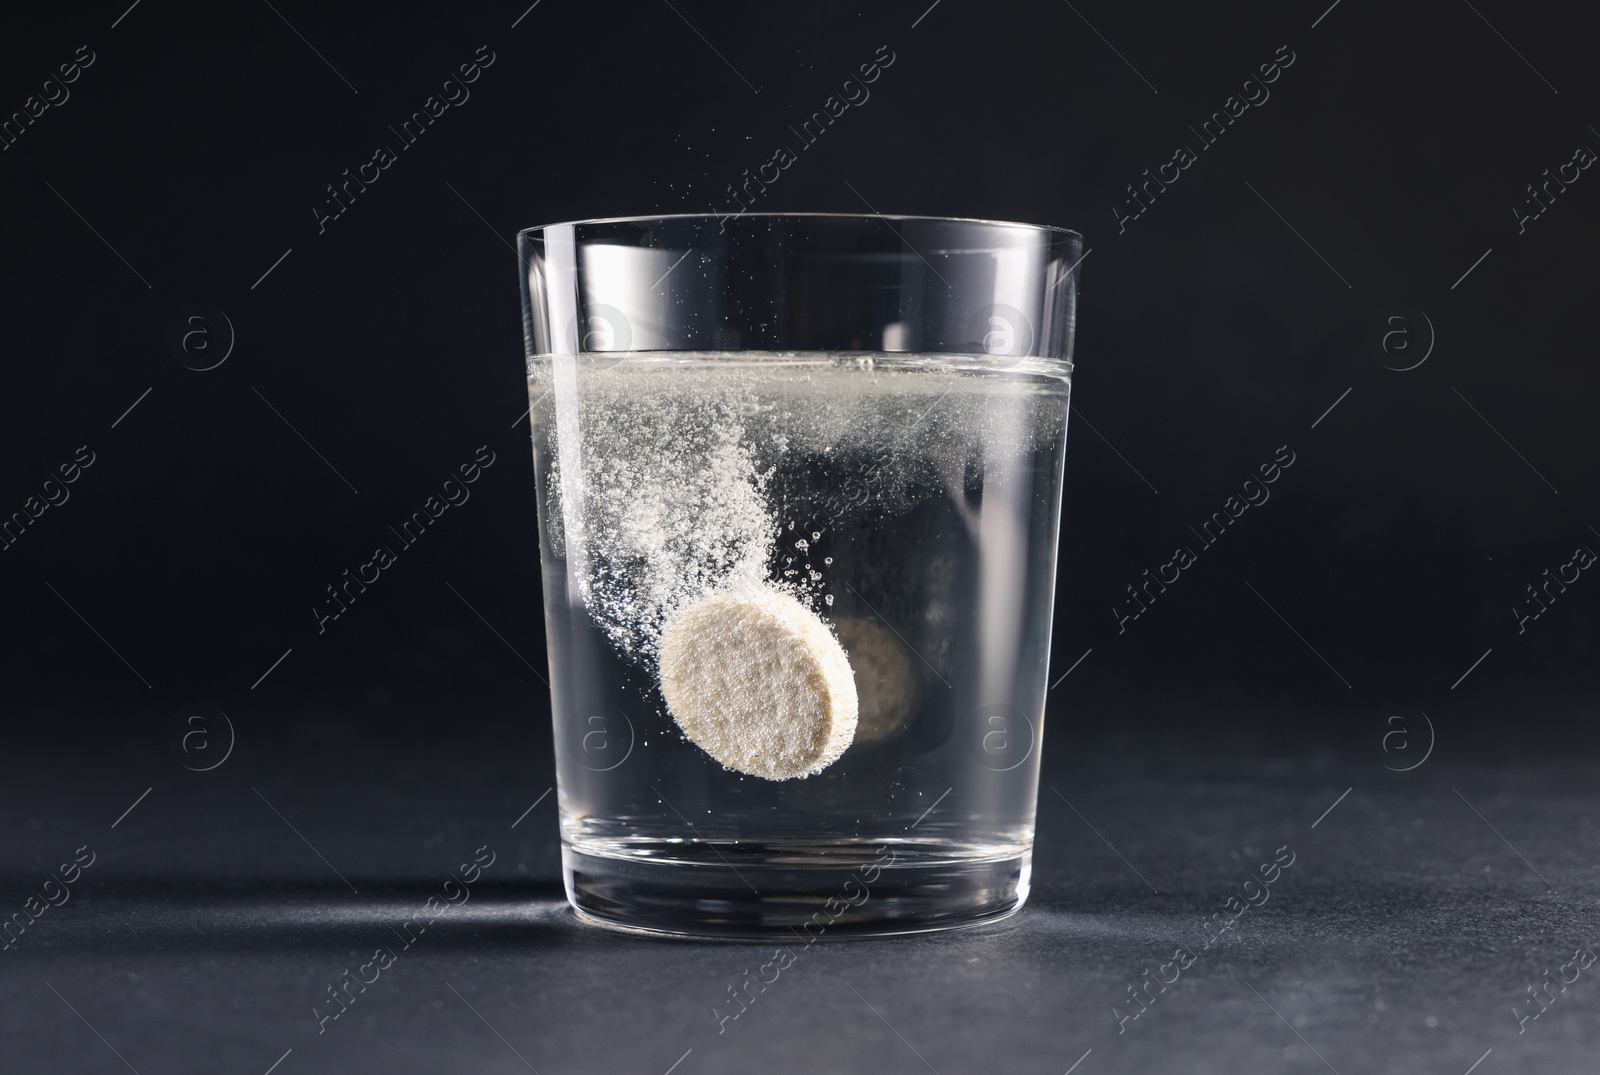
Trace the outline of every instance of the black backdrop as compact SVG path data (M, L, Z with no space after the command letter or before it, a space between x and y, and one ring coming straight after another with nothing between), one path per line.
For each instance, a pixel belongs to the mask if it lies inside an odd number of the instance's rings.
M544 653L513 236L520 226L588 216L725 209L735 184L885 46L894 61L762 198L758 208L984 216L1077 227L1087 238L1045 764L1095 750L1126 758L1205 745L1241 755L1333 758L1353 773L1379 773L1392 717L1428 713L1440 758L1491 763L1520 752L1593 757L1599 584L1582 571L1535 621L1529 589L1599 544L1593 258L1600 180L1571 162L1597 150L1593 9L1480 2L1176 5L945 0L874 8L711 4L310 5L119 2L9 11L0 37L4 316L0 513L40 511L0 550L6 779L17 792L6 842L22 862L56 853L22 832L117 812L142 789L192 781L170 743L172 720L197 705L225 711L237 732L234 761L194 795L247 795L248 772L306 784L361 770L403 800L417 752L493 760L512 815L549 783ZM495 458L470 495L321 634L312 606L482 446ZM1115 608L1285 445L1296 462L1147 612L1120 627ZM386 145L396 159L338 205L328 192ZM438 117L411 146L396 128L433 98ZM549 814L527 835L533 860L553 861ZM186 861L171 829L144 849ZM1210 146L1204 122L1238 113ZM342 816L382 809L354 796Z
M729 192L885 45L895 60L757 207L968 215L1072 225L1088 239L1053 675L1094 650L1054 694L1074 725L1248 732L1272 742L1365 747L1366 716L1406 704L1465 727L1533 702L1564 719L1595 692L1596 595L1582 578L1521 633L1513 609L1595 535L1596 373L1585 339L1595 215L1574 151L1600 144L1588 121L1590 15L1576 7L1503 14L1492 28L1466 3L1378 13L1352 0L1325 15L1270 5L1101 11L1046 4L950 3L922 12L541 4L529 12L412 6L320 11L153 3L118 13L91 8L12 18L2 45L6 113L56 98L4 151L7 382L0 506L13 513L85 444L96 461L0 557L0 599L11 612L4 691L17 715L69 705L77 719L110 723L202 702L245 716L326 707L345 722L378 719L409 702L542 704L541 685L468 607L542 668L527 426L514 427L523 391L513 238L517 227L580 216L730 208ZM319 636L312 605L483 444L499 462L403 565ZM1211 549L1190 534L1285 444L1298 464ZM1204 555L1122 634L1114 609L1182 543ZM168 338L175 316L198 303L190 365L233 351L211 371L186 369ZM1519 232L1518 207L1564 163L1577 178ZM432 96L446 107L413 146L394 131ZM379 176L325 222L345 172ZM1203 122L1244 109L1212 146ZM399 159L381 171L368 163L383 145Z

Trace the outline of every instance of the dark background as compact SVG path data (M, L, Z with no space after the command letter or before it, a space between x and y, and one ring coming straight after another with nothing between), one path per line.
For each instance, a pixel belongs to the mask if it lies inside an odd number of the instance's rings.
M305 1008L347 963L343 927L421 902L460 855L491 838L508 868L481 913L425 958L522 957L505 989L560 1005L488 1018L542 1070L660 1070L691 1046L703 1071L756 1060L672 1035L675 1007L648 995L712 959L693 1024L744 958L728 949L648 944L577 929L560 911L552 800L506 829L550 784L548 715L514 242L518 227L588 216L710 210L884 44L895 62L763 199L759 209L962 215L1072 226L1086 237L1052 680L1045 773L1099 829L1043 796L1038 895L1017 923L952 939L849 948L895 982L919 959L958 996L996 999L971 1017L1030 1058L1018 1070L1063 1070L1082 1050L1061 1020L1095 1028L1146 957L1094 947L1143 913L1198 916L1291 814L1298 834L1346 786L1356 824L1325 851L1327 898L1281 921L1283 950L1301 951L1329 914L1350 944L1286 984L1428 983L1464 998L1430 1047L1333 995L1321 1015L1352 1068L1465 1071L1479 1021L1494 1021L1500 1070L1593 1055L1579 1004L1529 1052L1506 1010L1565 939L1594 905L1597 584L1584 575L1519 635L1527 587L1600 540L1593 347L1595 194L1587 171L1519 234L1514 206L1581 145L1597 149L1593 9L1491 2L1183 5L1048 3L739 6L702 3L310 6L278 0L223 6L147 1L8 12L0 44L0 117L22 108L85 45L95 59L1 156L6 387L0 395L0 514L18 511L82 445L96 460L0 557L4 734L0 893L18 907L73 846L99 849L87 889L7 953L8 1025L37 1069L121 1070L38 981L48 979L139 1070L183 1070L227 1056L231 1068L333 1070ZM475 1020L417 1029L450 996L419 966L340 1048L410 1067L522 1068ZM1253 1034L1289 1033L1248 996L1250 1033L1202 996L1132 1055L1096 1044L1096 1063L1249 1070ZM496 455L482 480L323 634L311 608L482 445ZM1285 444L1296 464L1124 634L1112 607ZM1269 93L1121 232L1113 209L1282 47L1294 54ZM235 339L223 365L197 372L168 338L176 315L196 303L223 313ZM409 150L391 132L483 46L494 62ZM200 774L170 732L193 705L227 713L229 761ZM783 1043L834 1016L801 998L840 992L820 976L759 1036L769 1069L795 1060ZM326 188L382 144L400 158L318 234ZM845 1033L837 1065L921 1068L894 1038L863 1044ZM1401 941L1365 931L1400 908L1436 943L1384 962ZM997 1055L983 1035L952 1038L940 1070L980 1070ZM948 1033L949 997L916 996L925 1034ZM1488 862L1527 888L1517 896L1475 888ZM1157 905L1096 834L1160 880ZM1531 947L1486 972L1473 959L1515 937ZM1404 849L1435 810L1435 859ZM1408 351L1373 331L1400 308ZM1272 1066L1321 1065L1273 1046Z

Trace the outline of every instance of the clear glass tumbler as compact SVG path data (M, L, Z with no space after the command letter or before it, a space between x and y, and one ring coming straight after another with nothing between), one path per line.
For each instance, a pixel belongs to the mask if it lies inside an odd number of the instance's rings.
M1072 231L1002 222L918 217L756 213L597 220L534 227L520 234L525 329L566 892L581 918L608 926L684 935L805 939L915 932L992 921L1018 910L1028 893L1052 614L1081 237Z

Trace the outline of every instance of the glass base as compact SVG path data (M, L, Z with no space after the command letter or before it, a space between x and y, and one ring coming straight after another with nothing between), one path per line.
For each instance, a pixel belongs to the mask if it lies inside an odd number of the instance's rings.
M878 867L754 860L750 851L727 851L728 859L715 863L669 861L653 857L617 857L588 854L563 845L563 874L567 897L582 921L624 931L700 938L775 939L808 944L821 940L890 936L960 928L1001 920L1020 910L1029 892L1032 854L980 860L900 861Z

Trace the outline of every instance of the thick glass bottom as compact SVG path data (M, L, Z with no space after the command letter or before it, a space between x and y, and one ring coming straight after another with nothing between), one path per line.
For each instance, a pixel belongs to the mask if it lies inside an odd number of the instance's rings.
M563 845L563 875L568 898L581 920L615 929L698 938L781 939L809 944L819 940L890 936L959 928L997 921L1018 911L1028 896L1032 853L995 858L909 856L890 847L868 852L856 863L790 859L745 848L710 848L722 861L696 861L688 858L594 855ZM698 847L693 858L700 858L707 848Z

